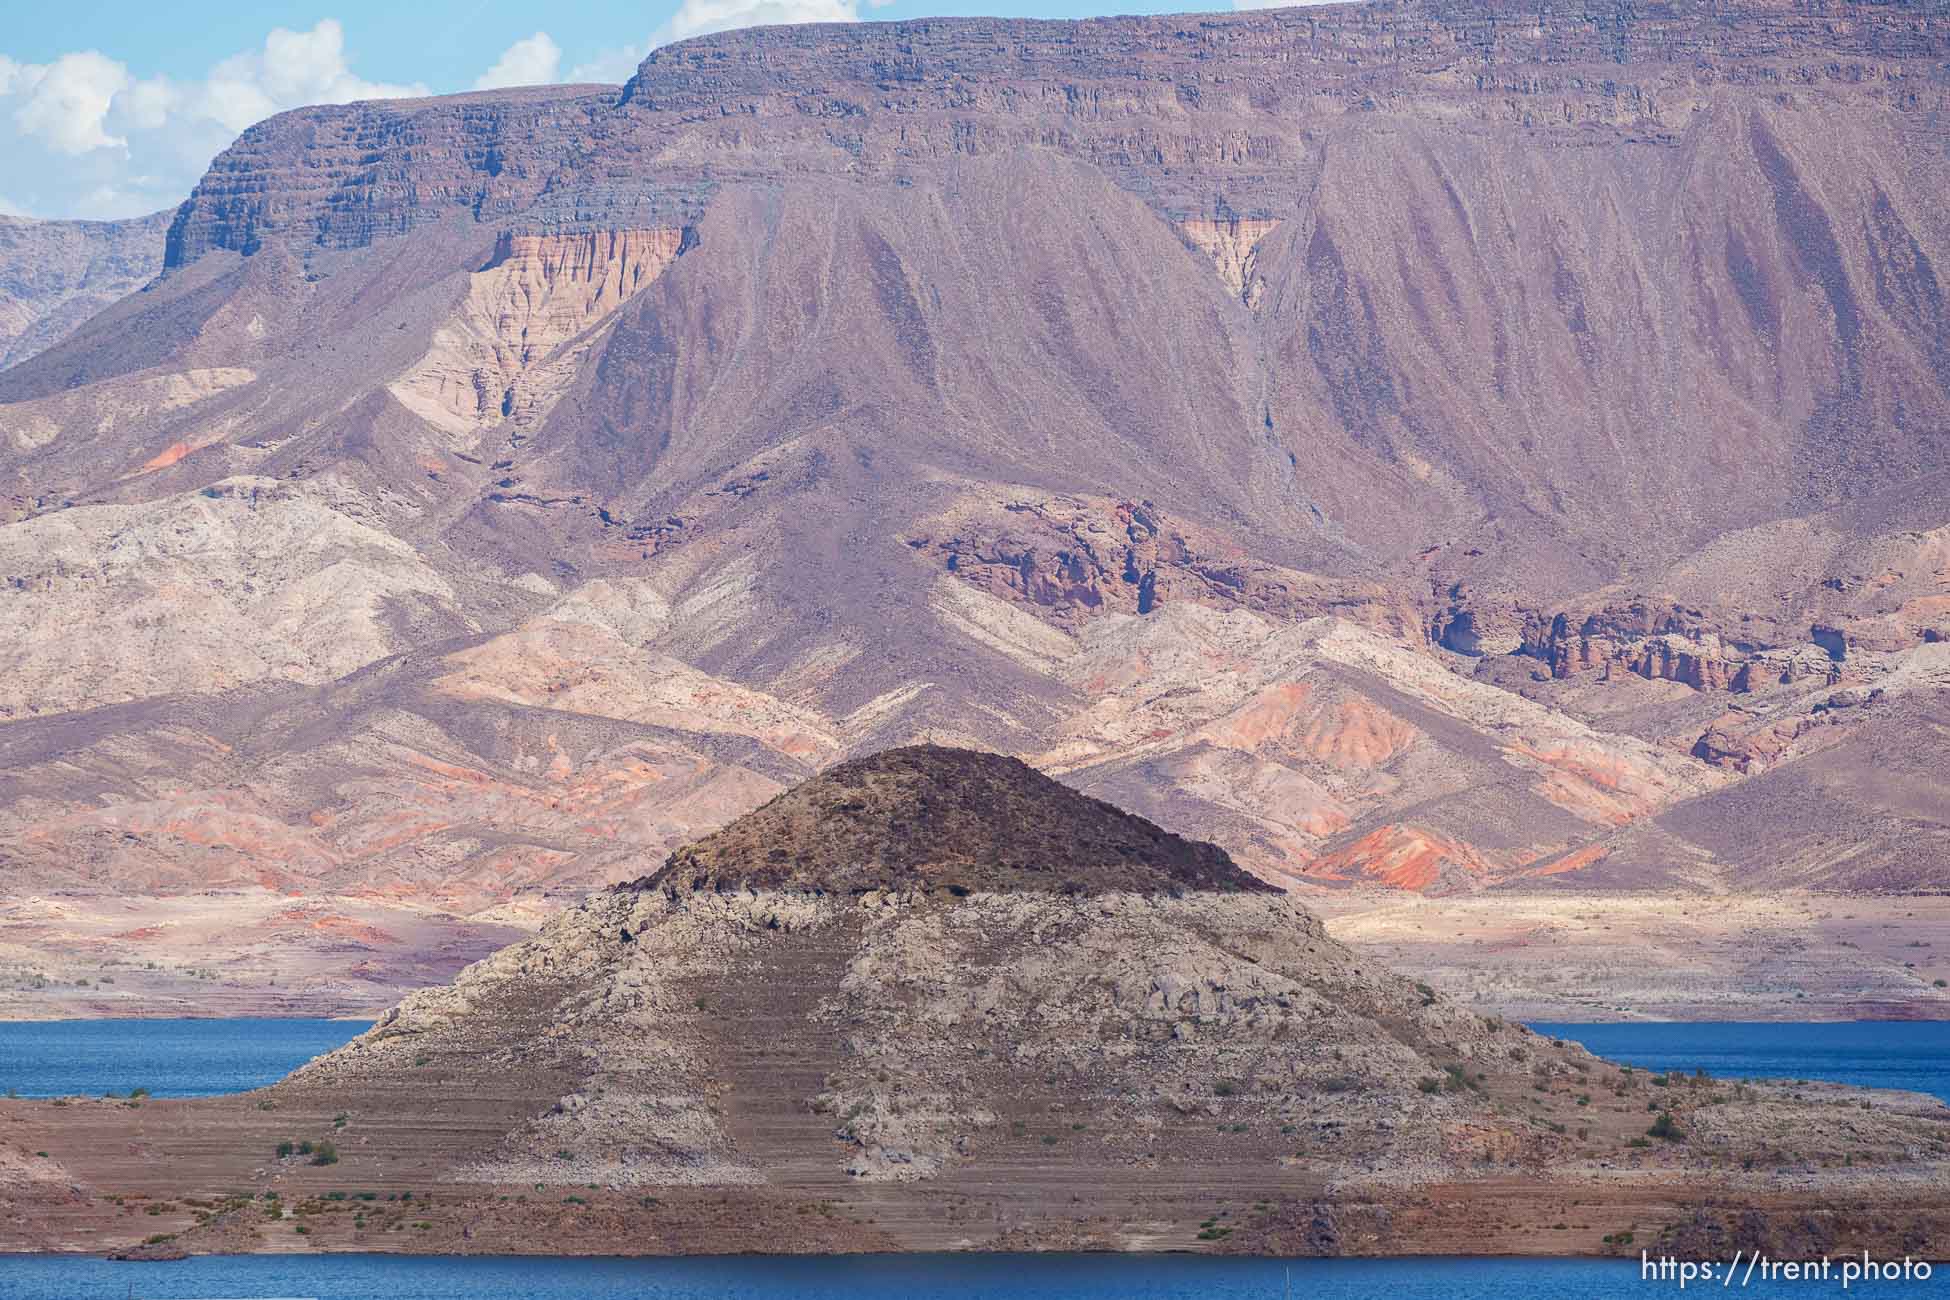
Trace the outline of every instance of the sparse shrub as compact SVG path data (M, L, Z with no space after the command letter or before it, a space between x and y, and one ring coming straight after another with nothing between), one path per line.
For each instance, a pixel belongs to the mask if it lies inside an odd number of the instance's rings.
M1418 1081L1417 1086L1419 1091L1426 1094L1438 1093L1442 1087L1441 1080L1433 1077L1424 1077Z
M326 1166L333 1165L339 1162L339 1156L333 1143L329 1140L318 1143L310 1163L315 1166Z
M1683 1140L1684 1134L1676 1125L1670 1113L1662 1111L1647 1132L1647 1136L1675 1142Z
M1243 1086L1240 1080L1228 1078L1223 1078L1216 1081L1214 1085L1214 1093L1221 1097L1229 1097L1239 1094Z
M290 1141L281 1141L276 1148L276 1156L281 1159L291 1156L294 1152L295 1148L294 1143Z

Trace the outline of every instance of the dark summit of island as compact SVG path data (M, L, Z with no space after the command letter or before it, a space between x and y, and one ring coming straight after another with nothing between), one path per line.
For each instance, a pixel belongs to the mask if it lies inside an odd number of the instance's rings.
M837 765L781 794L716 833L676 850L660 870L619 889L793 889L856 894L871 890L938 889L954 893L1035 891L1069 894L1215 892L1283 892L1239 868L1221 847L1170 833L1155 824L1062 784L1013 757L967 749L920 745L892 749Z

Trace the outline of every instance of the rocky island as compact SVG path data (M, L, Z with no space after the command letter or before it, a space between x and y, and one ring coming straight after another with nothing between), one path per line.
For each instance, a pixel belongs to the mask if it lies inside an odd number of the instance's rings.
M1187 840L995 754L921 745L842 762L669 857L661 870L602 892L442 986L412 994L358 1038L265 1090L224 1098L0 1101L0 1250L646 1253L1067 1248L1332 1254L1637 1252L1635 1243L1703 1253L1733 1242L1788 1254L1853 1250L1939 1255L1950 1246L1950 1109L1932 1098L1830 1086L1649 1075L1462 1007L1335 942L1301 903L1244 871L1216 846Z

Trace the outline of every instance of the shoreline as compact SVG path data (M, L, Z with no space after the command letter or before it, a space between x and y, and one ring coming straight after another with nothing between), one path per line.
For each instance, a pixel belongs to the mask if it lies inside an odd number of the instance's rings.
M1950 1021L1950 895L1856 895L1795 891L1714 895L1670 892L1497 891L1437 898L1380 889L1294 893L1340 940L1473 1010L1527 1021L1839 1022L1869 1019ZM0 1022L106 1019L298 1018L374 1019L413 989L446 984L461 968L535 932L574 899L525 900L460 915L421 903L228 891L152 898L68 894L13 900L0 908Z

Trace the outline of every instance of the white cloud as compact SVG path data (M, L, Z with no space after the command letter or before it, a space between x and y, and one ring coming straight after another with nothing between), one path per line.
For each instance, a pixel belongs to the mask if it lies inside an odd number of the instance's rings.
M23 206L15 203L4 195L0 195L0 216L32 219L33 214Z
M40 140L60 154L81 155L97 149L123 147L126 142L122 137L109 135L103 127L115 96L131 83L126 66L95 51L63 54L47 66L13 65L10 87L21 101L12 114L20 133Z
M615 83L629 80L649 51L656 47L708 33L754 26L812 23L843 23L860 21L859 5L853 0L684 0L676 12L641 45L630 45L607 51L571 69L570 80ZM880 7L892 0L866 0L870 7Z
M158 77L150 80L135 82L122 92L116 107L132 128L140 130L156 130L166 125L170 114L181 106L183 99L182 92L166 78Z
M684 0L678 10L653 36L653 45L660 45L707 33L751 26L830 22L859 22L859 12L852 0Z
M236 54L216 65L192 101L192 111L221 123L235 133L277 112L300 106L429 95L424 85L395 85L365 81L352 73L345 59L342 26L334 19L324 19L307 33L276 28L267 36L263 50Z
M475 81L474 88L478 90L553 83L558 79L562 50L544 31L537 31L531 36L515 42L500 57L496 64Z
M628 80L647 53L647 46L628 45L601 52L593 59L576 65L569 71L568 80L574 83L597 83L618 84Z
M244 51L216 63L203 80L135 79L124 64L92 50L65 54L45 65L24 64L0 55L0 175L8 176L15 206L66 216L108 218L138 215L182 201L215 155L243 129L275 113L302 106L430 94L426 86L371 82L355 74L348 63L341 24L325 18L308 31L274 29L260 48Z

